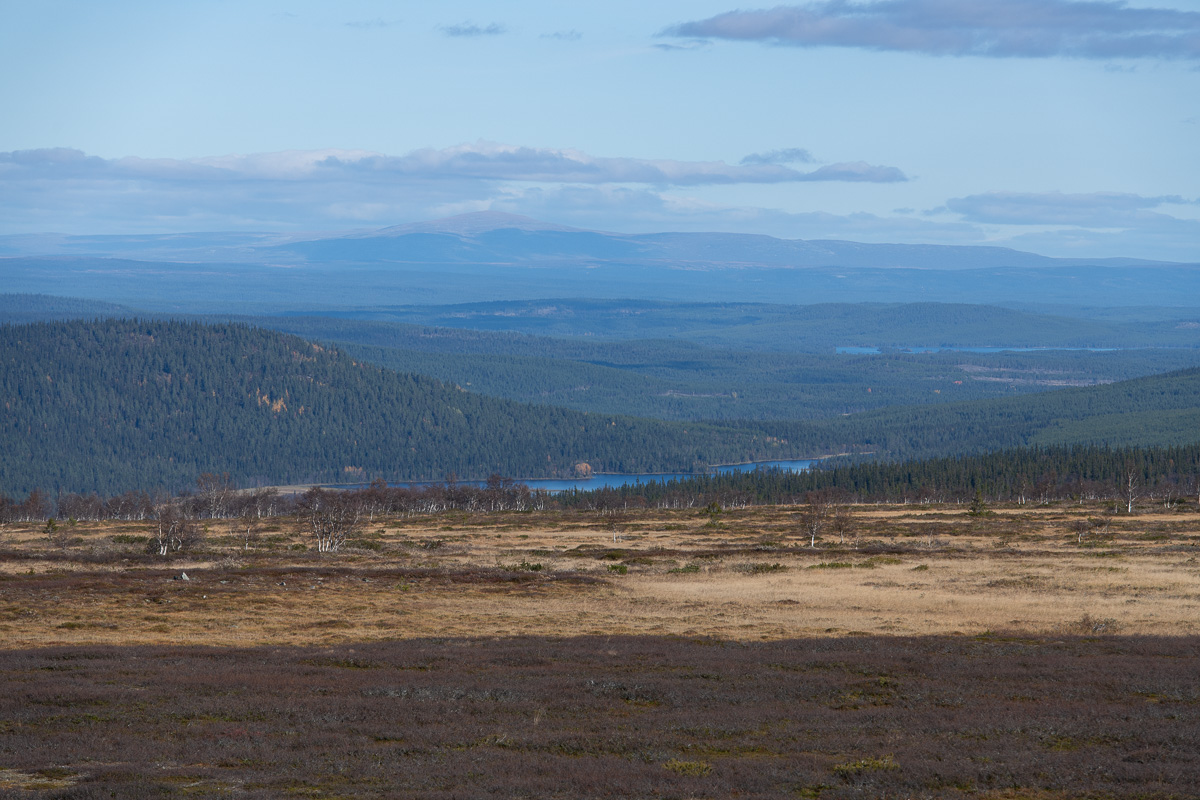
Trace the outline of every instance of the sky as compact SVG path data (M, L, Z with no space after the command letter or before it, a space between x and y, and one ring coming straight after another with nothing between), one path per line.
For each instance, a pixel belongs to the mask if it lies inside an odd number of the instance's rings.
M196 0L182 3L0 0L0 234L364 230L484 210L518 213L559 224L616 232L729 231L790 238L947 244L996 244L1060 257L1126 256L1200 263L1200 0L896 0L740 5L731 0L562 2Z

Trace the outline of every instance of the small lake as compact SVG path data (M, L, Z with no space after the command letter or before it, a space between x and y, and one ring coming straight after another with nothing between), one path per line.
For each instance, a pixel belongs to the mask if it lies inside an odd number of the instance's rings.
M696 477L691 473L632 474L600 473L589 478L573 479L539 479L515 480L533 489L539 489L552 493L574 490L587 491L605 488L617 488L639 484L666 482L672 480ZM758 468L782 470L792 472L803 472L811 466L813 460L783 460L779 461L752 462L744 464L715 466L712 471L718 474L727 474L754 470ZM388 486L415 488L432 485L440 482L395 482ZM480 487L485 485L485 481L459 481L461 485ZM347 484L332 487L347 489L363 488L366 484Z
M1115 352L1126 348L1066 347L973 347L951 346L912 346L906 347L888 348L887 352L911 354L949 352L990 353L1017 352L1051 352L1056 351L1079 352ZM881 354L885 351L878 347L853 346L835 347L836 354Z
M534 479L519 482L526 484L531 489L542 489L553 493L575 489L583 491L605 488L614 488L654 482L661 483L677 479L696 477L690 473L639 474L594 474L591 478L566 480ZM791 472L803 472L811 466L813 460L755 462L737 465L722 465L711 470L719 475L753 470L759 468L773 468Z

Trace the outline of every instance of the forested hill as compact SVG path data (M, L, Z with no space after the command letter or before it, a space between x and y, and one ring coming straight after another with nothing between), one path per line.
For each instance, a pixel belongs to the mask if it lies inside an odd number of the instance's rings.
M918 458L1029 446L1064 445L1153 446L1162 447L1200 442L1200 369L1193 368L1098 386L1064 389L1037 394L932 406L883 409L820 422L828 440L894 458ZM764 423L768 429L786 436L787 423Z
M186 487L202 472L228 472L237 483L354 482L372 479L441 479L449 473L476 479L494 473L516 478L566 474L583 461L597 471L647 472L688 471L702 464L802 455L796 448L753 429L680 424L525 405L472 394L429 378L393 372L354 361L343 353L284 334L237 325L105 320L0 326L0 389L5 407L0 422L0 492L23 493L33 489L109 493L133 489Z
M75 319L94 319L116 317L131 317L138 316L138 312L128 307L96 300L38 294L0 293L0 323L10 323L15 324L44 321L55 321Z

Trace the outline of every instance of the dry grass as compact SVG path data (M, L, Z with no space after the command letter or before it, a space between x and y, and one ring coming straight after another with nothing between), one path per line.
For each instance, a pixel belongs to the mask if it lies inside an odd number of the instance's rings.
M297 520L270 520L257 547L246 551L224 522L212 523L202 550L174 561L144 554L145 523L72 526L67 548L53 547L35 525L0 530L0 728L0 799L367 797L805 797L1054 798L1171 798L1192 796L1200 776L1200 721L1194 677L1200 622L1200 517L1184 513L1114 517L1080 539L1072 523L1101 513L1097 508L1010 509L973 519L961 507L855 509L851 535L806 546L793 508L760 508L709 516L693 513L443 515L373 520L342 553L321 555L309 549Z
M852 539L824 538L815 549L801 536L794 508L764 508L725 512L716 526L697 512L631 512L615 516L558 513L470 515L460 513L373 521L343 553L321 556L303 549L304 533L293 520L272 520L259 545L246 552L222 521L211 523L205 550L170 563L144 555L131 538L147 534L145 523L79 523L67 549L52 548L33 525L0 531L0 641L5 648L92 644L316 644L434 636L473 636L658 634L752 640L847 634L932 635L1002 631L1039 634L1106 633L1161 635L1200 635L1200 517L1192 512L1114 517L1080 543L1070 524L1077 519L1100 516L1099 508L1011 508L984 518L970 518L961 507L862 507L853 511Z

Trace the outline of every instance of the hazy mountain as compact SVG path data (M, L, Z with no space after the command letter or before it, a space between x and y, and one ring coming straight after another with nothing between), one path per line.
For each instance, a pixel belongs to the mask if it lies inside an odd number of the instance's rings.
M499 229L529 231L590 232L581 229L544 222L526 216L492 211L485 211L462 214L436 220L404 224L367 232L348 235L344 238L366 238L382 236L400 236L417 233L433 233L450 234L467 237L475 236Z
M753 302L806 304L836 302L933 302L1007 304L1077 307L1195 305L1200 293L1200 264L1177 264L1130 259L1059 259L997 247L872 244L827 240L786 240L765 236L717 233L620 234L574 229L513 215L483 212L428 222L337 234L221 233L121 236L32 235L0 237L0 283L9 292L70 295L171 313L277 313L300 308L334 310L363 305L434 304L573 297L595 299L638 298L680 302Z
M583 230L543 223L526 217L482 211L431 222L397 226L376 231L276 245L270 249L298 254L310 259L355 261L535 263L562 260L635 262L668 267L733 268L756 267L796 268L807 267L846 267L956 269L1069 266L1088 264L1115 266L1155 265L1163 262L1128 259L1058 259L1001 247L889 244L870 244L836 240L790 240L761 235L726 233L682 233L622 234Z
M53 234L0 236L0 256L82 255L136 258L261 262L279 260L469 264L584 264L608 262L694 269L748 268L809 268L816 267L954 269L1067 267L1087 264L1117 267L1163 265L1171 263L1134 259L1060 259L999 247L861 243L837 240L791 240L762 235L727 233L679 233L627 234L593 231L542 222L528 217L489 211L459 215L439 220L334 234L226 232L148 235L76 236Z

